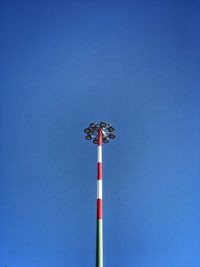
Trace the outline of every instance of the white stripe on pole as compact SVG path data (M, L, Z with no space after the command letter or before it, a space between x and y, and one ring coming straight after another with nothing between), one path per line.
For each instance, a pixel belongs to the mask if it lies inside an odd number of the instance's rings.
M97 160L97 162L102 162L102 146L98 146Z
M98 180L97 183L97 199L102 199L102 180Z

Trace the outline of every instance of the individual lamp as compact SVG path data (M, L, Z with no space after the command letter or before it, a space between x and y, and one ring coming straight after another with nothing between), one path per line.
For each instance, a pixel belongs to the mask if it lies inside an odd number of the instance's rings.
M96 124L95 123L91 123L90 126L93 130L94 129L96 128Z
M115 138L115 134L111 133L109 134L109 138L114 139Z
M105 144L109 142L109 140L106 136L105 138L104 136L103 141Z
M92 136L90 135L86 135L86 137L84 137L88 140L91 140L92 138Z
M102 128L104 128L108 125L106 123L102 122L101 121L100 126Z
M88 134L92 131L91 130L89 127L85 129L84 132Z
M109 128L108 126L108 131L111 132L113 132L115 130L111 125Z

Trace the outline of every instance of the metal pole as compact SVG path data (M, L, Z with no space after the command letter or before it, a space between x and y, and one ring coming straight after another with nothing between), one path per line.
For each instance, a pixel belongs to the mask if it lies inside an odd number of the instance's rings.
M102 129L99 129L98 132L98 137L97 156L97 224L96 243L96 267L103 267L103 214L102 195Z
M90 140L95 144L97 144L97 216L96 237L96 267L103 267L103 206L102 201L103 203L102 192L102 143L107 144L110 140L115 138L114 127L112 127L110 123L100 122L101 123L96 123L92 122L94 123L90 123L89 127L85 128L83 133L86 133L85 139L89 141Z

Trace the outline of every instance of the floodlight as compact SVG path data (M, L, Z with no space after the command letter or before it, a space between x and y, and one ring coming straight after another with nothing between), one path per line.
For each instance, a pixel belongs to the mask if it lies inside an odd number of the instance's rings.
M92 131L91 130L89 127L85 129L84 132L88 134Z
M107 124L103 122L101 122L100 125L101 128L105 128Z
M91 140L92 138L92 136L90 135L86 135L86 137L84 137L88 140Z
M98 144L98 140L96 139L94 139L93 142L94 144Z
M95 123L91 123L90 126L93 130L94 129L96 128L96 124Z
M105 144L109 142L109 139L107 138L103 138L103 141Z
M109 132L113 132L115 129L111 126L108 128Z
M114 139L115 138L115 134L111 133L109 134L109 138Z
M111 126L111 124L106 122L101 121L99 122L93 122L89 124L89 127L85 128L84 131L86 134L85 138L87 139L85 140L92 140L92 143L98 145L99 145L98 139L101 135L102 141L102 142L106 144L107 143L116 137L115 136L114 130L115 131L114 127Z
M114 128L112 127L110 123L106 123L101 121L100 122L92 123L88 127L84 129L86 136L85 135L86 140L91 140L93 144L95 144L97 148L97 210L97 222L96 241L97 239L96 248L96 266L101 267L99 266L103 267L103 245L102 247L103 241L103 216L102 211L103 205L102 186L103 188L102 181L102 148L102 143L106 144L110 141L115 138Z

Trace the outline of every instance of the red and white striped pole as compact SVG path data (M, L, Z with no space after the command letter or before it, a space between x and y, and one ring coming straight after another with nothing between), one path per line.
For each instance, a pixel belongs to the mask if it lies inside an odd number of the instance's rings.
M97 157L97 222L96 249L96 267L103 267L103 214L102 195L102 129L99 129L98 132L98 138Z
M115 132L114 134L115 129L112 127L110 123L100 122L102 123L91 123L89 127L87 127L84 131L86 134L85 138L87 139L85 140L92 140L94 144L97 144L97 227L96 232L97 230L96 237L96 267L103 267L103 219L102 188L102 141L106 144L108 143L110 139L114 139L115 137Z

